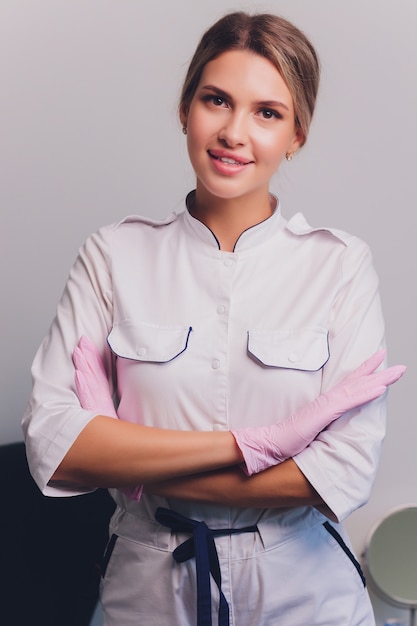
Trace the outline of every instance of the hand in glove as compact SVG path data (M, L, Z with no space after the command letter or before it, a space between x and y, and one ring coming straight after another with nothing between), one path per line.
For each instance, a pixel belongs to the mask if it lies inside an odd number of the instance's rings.
M284 421L270 426L241 429L231 431L243 455L245 463L244 470L249 476L281 462L299 453L312 442L321 431L333 421L348 411L378 398L386 391L387 387L397 381L405 373L406 367L401 365L391 367L379 372L374 372L383 361L385 356L385 351L381 350L376 353L343 379L329 391L323 394Z
M87 338L83 336L74 350L73 355L73 361L75 368L74 380L78 397L82 408L99 412L102 415L118 418L110 391L110 388L101 357L95 345ZM142 485L135 487L124 487L119 490L132 499L139 501L142 493Z
M75 368L74 378L78 397L81 405L84 409L93 410L99 410L102 415L118 418L117 413L115 409L102 359L95 345L87 338L83 335L80 339L78 344L73 353L73 361Z

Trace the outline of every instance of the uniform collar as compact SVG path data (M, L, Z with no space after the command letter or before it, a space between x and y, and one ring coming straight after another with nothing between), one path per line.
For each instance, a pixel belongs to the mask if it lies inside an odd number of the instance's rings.
M345 245L348 245L353 236L339 229L324 227L311 227L302 213L297 213L287 222L286 227L292 233L299 236L309 235L313 233L324 232L330 233L331 235L335 237Z
M235 244L234 252L240 252L257 246L263 243L273 235L285 222L281 214L278 198L270 193L271 204L274 208L272 215L266 219L242 232ZM219 243L213 232L204 224L190 214L189 209L190 201L195 192L194 190L187 195L186 202L186 209L183 214L186 229L203 243L211 247L218 249L220 248Z

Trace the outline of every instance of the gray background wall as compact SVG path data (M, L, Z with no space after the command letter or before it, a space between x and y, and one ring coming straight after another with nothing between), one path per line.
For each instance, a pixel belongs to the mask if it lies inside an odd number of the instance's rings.
M30 388L29 368L36 349L47 330L70 266L84 237L104 223L115 221L132 212L161 217L182 206L183 196L194 184L176 114L177 97L187 64L203 29L225 12L234 8L272 10L294 21L316 43L323 65L321 93L309 143L291 164L284 163L274 181L274 191L280 196L286 217L301 210L312 224L335 226L355 233L370 243L380 277L391 363L404 362L410 367L406 376L391 392L389 402L389 430L377 482L370 503L347 521L356 551L361 552L370 528L391 507L417 501L416 409L413 392L416 384L416 252L415 237L417 106L416 57L417 3L413 0L349 0L271 0L263 2L239 0L185 0L144 2L140 0L0 0L0 62L1 84L0 112L1 300L2 358L0 379L2 407L0 443L21 440L20 419ZM377 604L379 618L403 613Z

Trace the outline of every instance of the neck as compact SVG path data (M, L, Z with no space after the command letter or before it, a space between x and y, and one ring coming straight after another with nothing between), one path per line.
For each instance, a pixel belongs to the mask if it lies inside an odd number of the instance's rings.
M225 251L233 251L236 241L244 231L270 217L275 209L273 199L268 192L256 197L250 197L226 199L213 197L209 198L204 194L200 193L198 187L195 193L191 198L189 209L191 215L206 225L214 234L219 242L221 249Z

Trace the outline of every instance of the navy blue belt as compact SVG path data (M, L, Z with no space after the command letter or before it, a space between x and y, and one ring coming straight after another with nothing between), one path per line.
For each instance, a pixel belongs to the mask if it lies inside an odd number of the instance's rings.
M171 510L159 507L156 511L155 518L159 523L170 528L173 532L190 534L193 536L181 544L173 551L173 558L179 563L184 562L194 557L196 562L197 596L197 626L212 626L211 607L210 573L218 587L220 598L218 620L218 626L229 626L229 607L221 588L221 574L218 556L215 544L214 537L250 532L258 532L256 525L232 529L227 528L221 529L211 529L202 521L197 521L183 516Z

